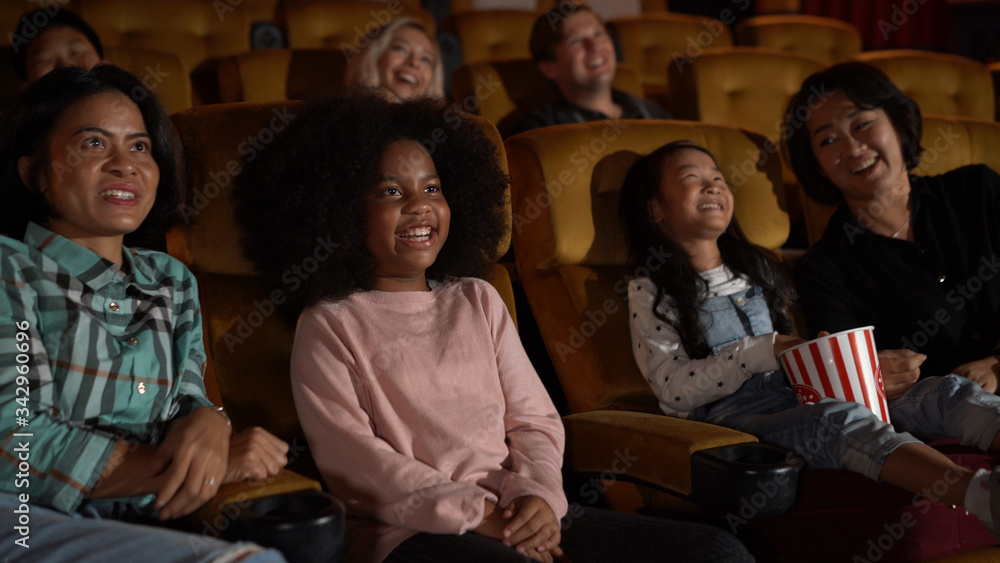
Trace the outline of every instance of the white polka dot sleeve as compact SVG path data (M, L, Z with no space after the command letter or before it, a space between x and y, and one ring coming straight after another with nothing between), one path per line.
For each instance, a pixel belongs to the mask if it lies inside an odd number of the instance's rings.
M670 323L664 322L653 314L656 286L647 278L640 278L629 282L630 329L634 356L642 374L659 399L661 408L666 414L685 418L693 409L728 396L737 390L754 374L779 369L773 350L775 333L758 336L748 336L721 350L719 354L703 359L691 359L682 345L680 335ZM661 309L673 320L675 312L665 303L661 303Z

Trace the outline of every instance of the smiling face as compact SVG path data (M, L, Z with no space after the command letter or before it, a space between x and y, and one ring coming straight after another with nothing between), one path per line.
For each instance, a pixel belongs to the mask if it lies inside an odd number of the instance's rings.
M562 92L591 91L609 87L614 77L616 69L615 49L605 27L596 14L585 10L568 17L562 26L562 39L555 49L556 60L539 62L539 67L545 76L556 83Z
M46 30L29 44L26 54L26 67L28 82L33 82L45 75L53 69L68 66L76 66L89 70L101 61L95 48L83 33L69 26L57 26Z
M398 98L403 99L423 95L429 89L438 57L435 47L424 32L414 27L404 26L395 31L392 39L378 61L379 85L393 92Z
M383 156L378 179L367 200L367 245L377 261L374 289L384 291L427 291L426 271L435 261L447 238L450 221L450 210L442 192L440 182L432 159L422 145L415 141L407 139L390 143Z
M901 194L909 190L908 172L904 162L899 137L887 113L882 108L870 109L859 108L842 90L838 90L811 114L806 123L810 136L811 147L823 173L843 194L848 201L858 203L882 198L891 192Z
M150 138L138 107L120 92L108 92L90 96L69 107L59 118L49 139L48 162L37 186L32 187L41 191L50 209L48 220L51 230L108 258L117 261L101 252L100 248L120 247L125 234L135 231L147 216L154 203L159 179L159 169L151 154ZM27 185L30 157L22 157L19 162L19 173Z
M713 158L701 150L693 149L681 149L664 160L662 177L657 196L650 201L651 220L658 225L662 232L682 246L687 242L697 240L716 240L727 228L733 217L734 198Z

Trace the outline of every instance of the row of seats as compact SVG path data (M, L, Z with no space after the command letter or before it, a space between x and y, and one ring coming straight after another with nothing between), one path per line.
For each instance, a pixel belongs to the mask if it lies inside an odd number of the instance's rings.
M195 0L184 0L169 4L136 4L122 0L70 0L66 6L75 9L94 26L106 45L120 49L107 59L142 76L149 73L163 79L159 91L171 112L202 103L275 99L298 99L338 84L344 63L333 53L287 51L277 55L249 52L250 23L263 2L226 2L209 4ZM670 93L670 75L683 72L687 64L673 62L693 60L709 48L733 46L733 37L725 21L684 14L649 12L642 16L611 21L610 27L618 32L624 63L638 71L645 95L685 117L696 118L689 97ZM365 1L290 0L277 6L274 18L286 26L292 49L345 48L364 41L378 26L397 14L413 16L433 29L434 19L416 0L401 0L383 5ZM860 37L850 24L835 19L797 15L771 15L748 18L737 25L736 35L742 45L763 46L814 56L827 64L855 57L878 64L884 53L860 53ZM528 35L536 13L529 11L457 11L446 23L461 39L466 64L527 57ZM955 57L948 60L966 70L963 75L933 87L949 86L952 91L939 95L941 108L927 108L926 112L993 118L997 102L969 93L990 80L981 64ZM0 76L10 99L16 81L0 59ZM28 4L23 0L2 0L11 5L9 14L18 14ZM124 57L123 47L147 49ZM13 30L17 15L0 23ZM897 66L906 64L899 53L891 53ZM149 50L167 51L172 54L156 55ZM191 74L193 85L184 80Z
M736 46L707 48L691 60L679 59L665 69L672 86L669 107L676 118L739 127L761 133L769 139L767 157L779 162L778 148L784 112L789 101L809 75L826 67L822 60L772 48ZM916 100L925 114L992 120L995 110L994 89L989 72L984 65L958 56L911 50L860 52L854 58L881 68L905 94ZM482 63L461 66L452 77L453 99L465 108L495 123L502 133L512 130L530 109L555 99L558 93L544 81L530 59ZM819 239L831 210L808 199L802 192L787 162L782 168L783 186L777 204L792 216L793 221L804 222L809 245ZM619 65L614 87L641 97L643 90L639 73L629 66ZM799 125L803 124L808 113L803 113ZM940 77L935 80L927 80L927 76Z
M711 425L661 416L655 398L632 359L623 285L642 272L628 266L622 233L613 212L624 171L640 156L673 139L692 139L714 152L735 192L736 214L750 239L770 249L781 246L788 224L778 203L782 177L778 161L762 157L769 149L766 137L734 127L681 121L596 122L558 126L526 132L502 142L492 123L481 120L511 178L511 238L518 274L572 413L564 418L567 434L565 468L571 472L615 475L605 497L614 509L655 513L675 512L677 499L692 492L690 455L710 447L756 441L749 435ZM199 280L207 348L220 396L238 429L256 423L287 439L302 438L288 383L288 368L293 329L278 318L267 291L238 250L238 234L228 194L233 179L220 172L239 160L239 144L271 126L275 115L295 116L297 101L200 106L173 115L188 165L187 221L168 237L168 251L188 264ZM762 549L793 559L815 560L819 544L829 560L866 552L868 539L882 535L882 524L913 506L908 494L901 501L897 490L846 472L814 472L802 481L801 500L791 515L753 522L766 545ZM1000 157L993 148L1000 139L1000 124L965 119L925 117L923 145L933 148L919 172L933 174L976 161L1000 169ZM935 503L893 547L894 560L923 560L992 545L994 538L970 525L963 511ZM497 266L494 282L514 316L511 283L504 268ZM870 499L845 517L840 490ZM929 525L957 531L947 541L923 542ZM293 468L308 475L317 475L305 456ZM629 454L628 466L613 465L623 451ZM833 529L840 539L835 546L824 540ZM572 158L587 146L591 158ZM578 164L567 178L565 162ZM826 489L826 478L833 478L838 488ZM974 557L988 557L994 552L978 550Z

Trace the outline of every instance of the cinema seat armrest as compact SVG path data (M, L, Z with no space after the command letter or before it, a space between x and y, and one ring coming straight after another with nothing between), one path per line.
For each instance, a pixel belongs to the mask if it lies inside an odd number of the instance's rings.
M727 445L758 441L752 435L719 426L661 415L626 411L599 410L569 415L563 418L566 434L566 449L563 467L569 471L591 473L610 471L616 475L638 480L684 495L691 493L691 455L698 450Z
M321 490L320 483L288 470L281 470L277 475L263 480L255 481L244 481L222 485L216 495L208 502L195 512L183 518L182 527L191 531L213 536L217 536L224 532L228 525L238 514L232 513L233 509L222 510L226 505L244 506L256 499L301 490Z

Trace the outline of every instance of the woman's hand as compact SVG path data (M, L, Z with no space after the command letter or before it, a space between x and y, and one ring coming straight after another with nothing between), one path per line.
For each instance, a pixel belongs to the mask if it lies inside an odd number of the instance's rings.
M226 475L231 428L226 419L212 409L207 407L197 409L187 416L171 424L163 441L150 461L146 474L147 477L163 476L165 481L157 496L156 503L161 521L191 513L213 497Z
M927 356L908 349L899 349L897 350L882 350L878 352L878 357L887 400L891 401L900 397L916 383L920 375L920 365L926 360Z
M531 556L531 552L536 551L540 554L549 555L548 551L558 548L561 538L561 531L560 524L547 502L537 495L528 495L514 500L504 509L503 518L510 521L503 529L503 544L514 547L520 553Z
M984 390L990 393L995 393L998 386L998 378L1000 378L1000 358L991 355L983 359L967 363L954 368L953 373L979 383Z
M232 436L230 441L228 465L223 483L229 483L246 480L261 480L276 474L287 464L287 453L289 448L287 443L260 427L252 427Z

